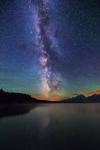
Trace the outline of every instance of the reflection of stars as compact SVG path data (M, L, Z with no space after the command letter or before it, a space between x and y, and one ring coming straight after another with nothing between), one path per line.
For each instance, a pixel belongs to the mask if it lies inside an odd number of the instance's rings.
M44 130L48 128L51 122L50 114L50 110L49 112L48 107L44 107L46 106L42 107L38 107L36 111L39 112L37 114L39 118L39 120L40 130L44 132Z
M48 116L46 117L45 117L42 123L42 128L46 128L45 129L49 126L50 122L50 118Z

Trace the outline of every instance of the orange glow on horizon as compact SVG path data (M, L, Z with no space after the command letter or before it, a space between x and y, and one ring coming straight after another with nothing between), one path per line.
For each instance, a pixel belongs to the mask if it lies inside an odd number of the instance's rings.
M40 100L53 101L60 101L64 99L64 97L56 96L48 96L40 94L36 94L32 95L32 97L37 99Z
M86 96L91 96L96 94L100 94L100 90L95 90L97 91L93 91L86 94Z

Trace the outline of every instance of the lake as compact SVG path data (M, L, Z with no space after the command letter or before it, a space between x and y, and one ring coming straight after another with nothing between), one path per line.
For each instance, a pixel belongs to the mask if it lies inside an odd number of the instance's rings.
M84 150L99 150L100 148L100 104L96 103L98 104L49 104L27 105L0 105L0 150L73 150L78 150L76 149Z

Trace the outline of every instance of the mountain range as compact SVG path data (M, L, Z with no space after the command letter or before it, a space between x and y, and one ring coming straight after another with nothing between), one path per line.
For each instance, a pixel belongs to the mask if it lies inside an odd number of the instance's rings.
M30 95L19 93L13 93L5 92L5 91L1 89L0 92L0 103L5 103L9 104L16 103L96 103L98 102L99 104L100 100L100 94L95 94L91 96L85 97L84 95L80 95L67 99L63 100L58 102L59 101L50 102L52 101L43 100L39 100L30 96Z

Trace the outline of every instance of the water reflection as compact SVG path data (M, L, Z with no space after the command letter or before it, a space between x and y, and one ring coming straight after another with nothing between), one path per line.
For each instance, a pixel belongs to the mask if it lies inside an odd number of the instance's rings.
M40 149L47 150L58 150L85 149L92 149L94 150L99 149L100 145L100 104L47 104L41 105L34 105L36 106L31 105L17 106L17 110L19 106L20 107L20 111L24 106L26 111L27 110L29 111L23 115L14 116L10 117L5 117L0 120L0 147L5 150L9 148L11 150L16 150L20 149L29 150L42 150Z

